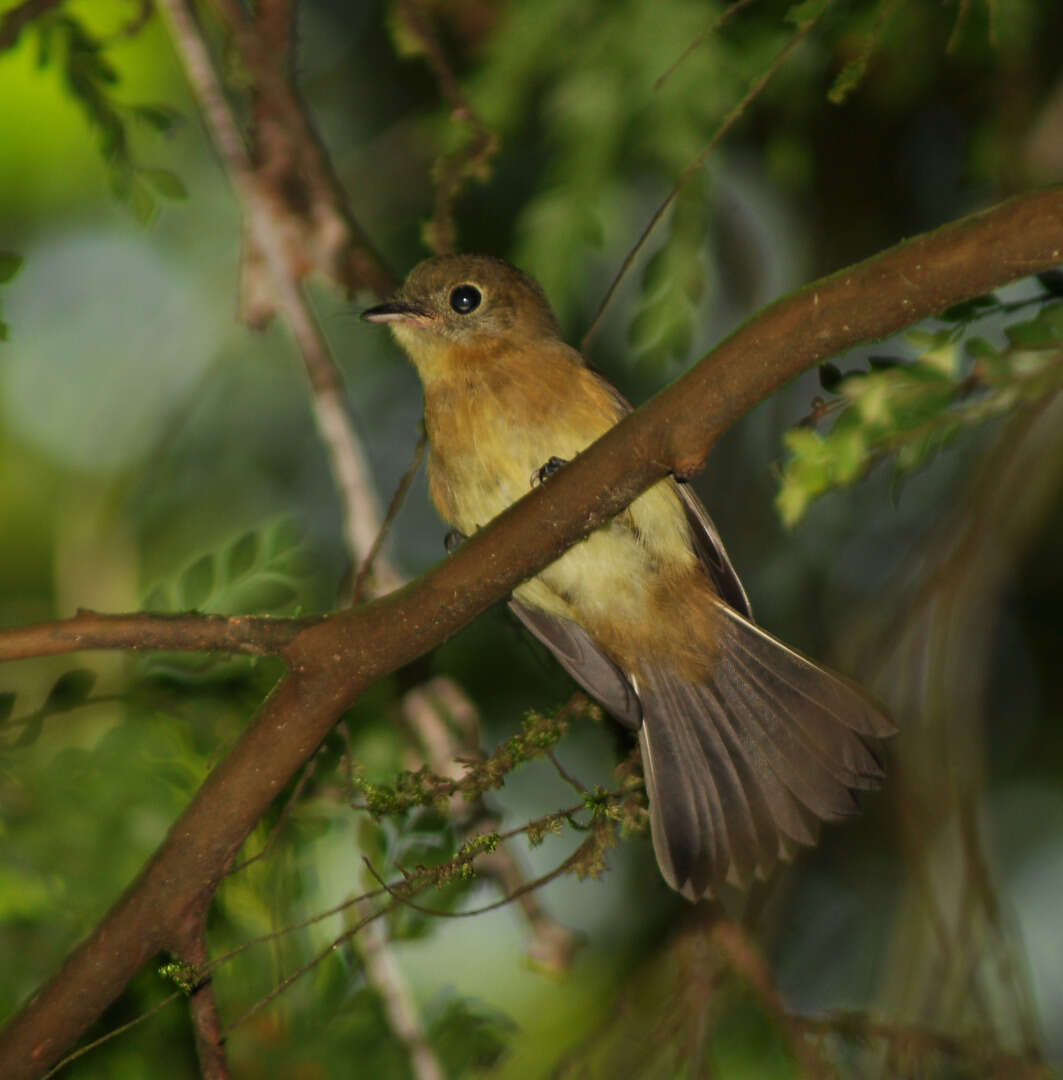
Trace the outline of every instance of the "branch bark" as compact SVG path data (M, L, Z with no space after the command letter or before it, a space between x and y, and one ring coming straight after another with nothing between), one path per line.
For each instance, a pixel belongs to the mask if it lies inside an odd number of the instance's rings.
M72 618L20 628L0 630L0 662L89 650L155 650L216 652L246 655L275 655L295 639L304 627L314 620L276 619L261 616L167 615L144 613L113 615L81 610Z
M742 415L804 369L860 342L881 338L963 300L1063 262L1063 190L1062 186L1022 196L904 243L776 302L742 327L688 373L626 419L544 485L538 487L429 573L369 605L296 627L298 633L279 650L289 669L241 740L211 774L143 872L57 974L10 1023L0 1039L0 1074L11 1078L37 1076L58 1059L158 950L180 945L180 929L218 882L268 804L316 749L336 719L369 685L435 647L670 472L685 479L700 469L715 440ZM156 647L188 647L187 631L168 644L161 627Z

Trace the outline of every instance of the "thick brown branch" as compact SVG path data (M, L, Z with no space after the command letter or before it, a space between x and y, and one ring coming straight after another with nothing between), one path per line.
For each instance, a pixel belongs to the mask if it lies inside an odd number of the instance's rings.
M700 468L716 438L749 409L806 368L860 342L884 337L951 305L1025 275L1063 263L1063 186L1020 197L901 245L775 303L734 334L689 373L636 412L424 577L368 606L307 625L284 651L290 670L227 758L214 770L142 874L56 976L9 1025L0 1040L0 1076L38 1076L97 1018L144 962L179 939L182 922L213 889L268 804L312 754L339 714L373 682L435 647L669 472L688 477Z

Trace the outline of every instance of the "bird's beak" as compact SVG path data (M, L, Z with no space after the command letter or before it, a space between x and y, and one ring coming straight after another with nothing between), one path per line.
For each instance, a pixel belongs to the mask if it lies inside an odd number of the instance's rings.
M377 323L408 322L423 322L432 319L432 313L417 305L401 300L392 300L368 309L361 314L361 318L365 321Z

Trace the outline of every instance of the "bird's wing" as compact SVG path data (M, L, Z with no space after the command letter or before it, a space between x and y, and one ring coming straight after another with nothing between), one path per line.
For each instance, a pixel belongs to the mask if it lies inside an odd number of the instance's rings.
M638 730L642 720L642 712L638 697L628 678L605 654L583 628L573 621L512 599L508 606L529 632L545 645L574 680L605 707L620 723L632 730Z
M724 601L741 614L748 618L752 617L750 601L731 562L718 532L706 509L688 485L672 480L672 484L682 503L690 526L694 549ZM632 410L632 406L621 393L599 374L591 369L596 378L607 388L617 409L617 421Z
M683 504L691 531L695 552L707 570L714 585L724 601L743 616L752 618L751 604L743 586L728 556L716 527L705 508L687 484L675 482L675 488Z

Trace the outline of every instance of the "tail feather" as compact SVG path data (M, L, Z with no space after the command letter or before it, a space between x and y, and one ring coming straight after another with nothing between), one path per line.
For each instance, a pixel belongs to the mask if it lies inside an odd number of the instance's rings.
M795 707L794 701L764 693L759 684L729 664L723 663L714 675L715 683L735 713L745 745L753 750L798 801L822 819L838 819L855 813L858 807L849 789L832 775L794 734L792 718Z
M747 880L755 867L757 838L752 809L734 759L726 750L716 724L690 725L694 737L690 757L686 758L687 767L698 776L702 790L712 789L719 811L718 819L720 834L716 839L716 846L724 852L725 859L718 864L717 872L728 879ZM678 681L669 681L672 715L689 715L706 707L698 688Z
M791 692L804 698L815 707L823 719L831 718L839 725L860 735L878 739L895 735L897 730L861 689L837 674L829 673L721 602L715 607L724 620L724 637L728 648L738 655L748 657L757 665L762 676L771 676L785 684Z
M838 784L848 789L877 789L885 776L880 757L855 732L816 712L815 703L802 704L785 716L761 716L762 726L767 729L779 727L779 734L769 730L769 737L786 744L798 759L809 762L807 771L811 779L816 772L829 774ZM747 694L756 702L783 700L787 697L786 687L772 685L770 679L764 679L756 667L737 660L739 682L747 688ZM842 805L837 811L843 815L849 811Z
M670 729L659 730L660 739L651 736L651 728L644 724L639 733L645 780L649 794L651 830L660 870L666 881L690 900L695 900L705 892L699 875L699 861L713 867L722 867L726 860L717 845L726 835L709 808L710 800L690 788L697 775L683 765L683 757ZM667 789L670 798L661 798L657 793Z
M884 776L882 762L874 751L860 736L883 737L894 733L894 729L869 703L862 693L836 676L824 681L823 671L756 627L729 614L735 625L728 633L729 657L747 681L757 687L758 696L772 701L795 695L806 707L792 710L793 732L841 782L853 787L878 787Z
M662 662L644 670L637 688L644 716L640 736L655 848L664 878L688 899L698 899L726 880L743 887L754 877L765 877L779 859L790 859L799 846L815 843L821 820L835 820L859 809L852 791L877 787L882 779L881 760L865 740L889 735L895 729L860 692L839 677L817 667L721 603L721 648L709 675L699 683L685 682Z
M766 805L769 836L777 837L777 858L790 859L799 846L812 846L818 839L820 819L797 799L773 770L756 747L743 746L741 723L723 708L719 717L721 731L725 736L730 753L737 759L746 763L746 791ZM766 870L775 863L771 853L772 844L770 840L764 846Z

